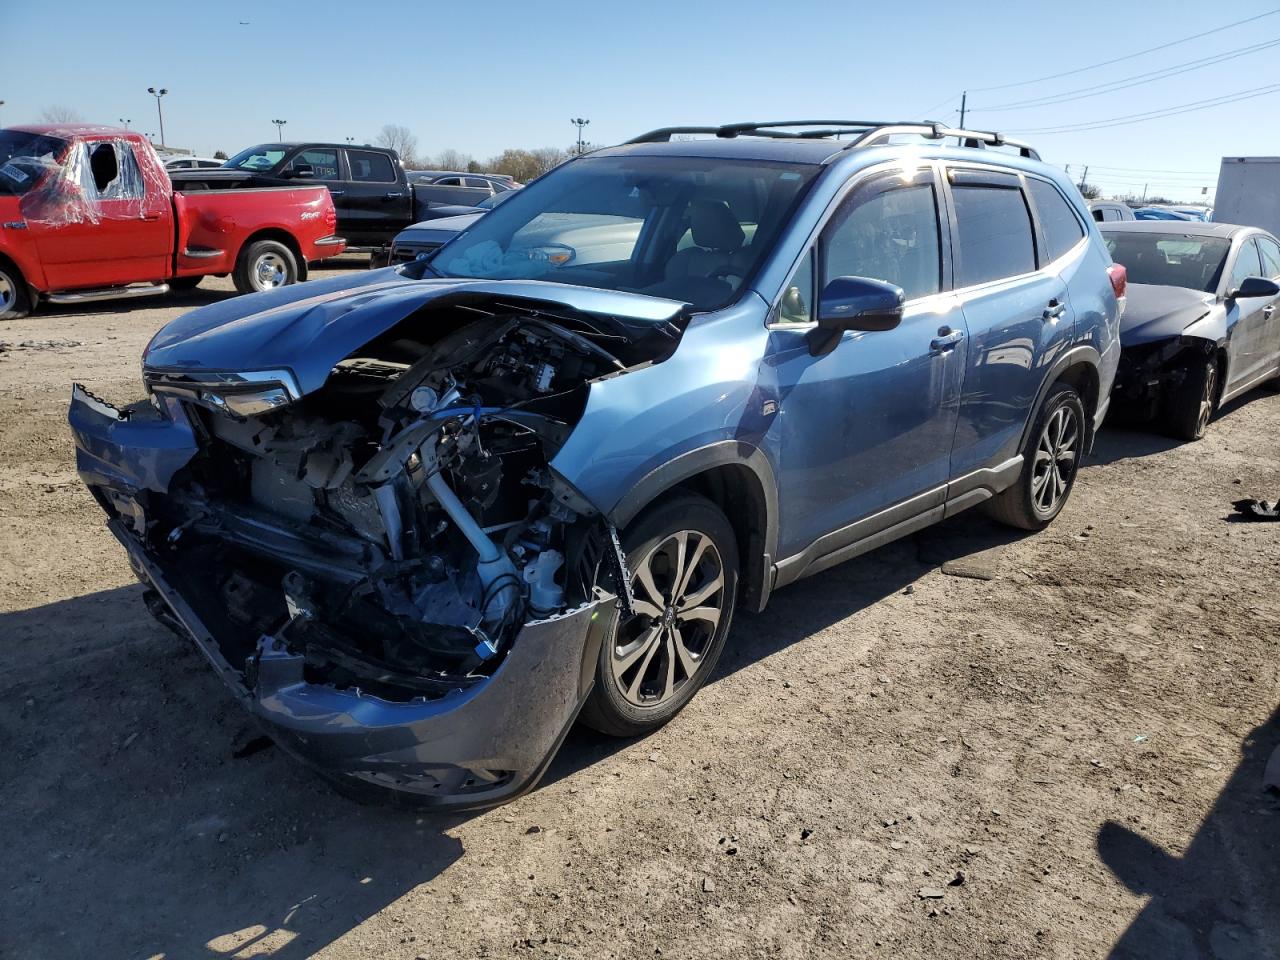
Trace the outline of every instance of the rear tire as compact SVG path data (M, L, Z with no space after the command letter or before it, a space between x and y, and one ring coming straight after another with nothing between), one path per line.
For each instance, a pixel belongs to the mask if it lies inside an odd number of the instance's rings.
M1183 383L1166 397L1161 417L1164 432L1177 439L1195 442L1203 437L1217 408L1219 369L1216 356L1205 359L1192 360Z
M1019 529L1037 531L1046 528L1062 510L1074 485L1087 434L1085 409L1078 393L1069 383L1057 382L1050 389L1043 402L1023 453L1023 469L1017 481L1010 487L987 502L986 508L989 515L1000 522Z
M624 532L622 542L632 577L636 615L621 622L601 646L593 689L580 713L583 723L603 733L624 738L641 735L657 730L683 708L707 680L714 669L729 630L738 587L738 550L733 528L721 510L706 498L690 493L674 493L647 511Z
M31 309L30 297L25 280L17 269L6 263L0 261L0 321L19 319L27 315Z
M299 272L296 258L292 251L282 243L272 240L260 240L246 246L239 255L233 275L233 281L237 290L243 293L262 292L291 284L297 281Z

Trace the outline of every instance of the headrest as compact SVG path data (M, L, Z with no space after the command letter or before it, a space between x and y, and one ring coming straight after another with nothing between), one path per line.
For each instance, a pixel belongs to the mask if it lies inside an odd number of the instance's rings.
M691 231L693 243L700 247L713 250L732 252L740 248L745 238L744 232L724 201L703 200L694 202L691 211Z

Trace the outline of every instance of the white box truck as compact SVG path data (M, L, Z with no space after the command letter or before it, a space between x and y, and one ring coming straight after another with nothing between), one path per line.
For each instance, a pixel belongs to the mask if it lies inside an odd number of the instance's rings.
M1213 215L1213 221L1260 227L1280 237L1280 157L1223 157L1217 185Z

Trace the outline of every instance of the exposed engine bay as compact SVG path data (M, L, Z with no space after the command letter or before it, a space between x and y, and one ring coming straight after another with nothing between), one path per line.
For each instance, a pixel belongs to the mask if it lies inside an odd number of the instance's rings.
M186 378L149 373L148 386L158 404L180 402L196 430L199 452L175 475L164 496L146 493L144 541L161 557L180 591L218 637L227 663L254 665L254 653L264 639L305 657L307 680L400 701L444 695L490 674L522 625L583 605L604 591L625 594L624 560L610 524L548 466L585 409L590 382L666 358L681 333L676 323L649 323L520 305L424 307L335 366L322 388L289 403L271 389L250 394L208 390Z

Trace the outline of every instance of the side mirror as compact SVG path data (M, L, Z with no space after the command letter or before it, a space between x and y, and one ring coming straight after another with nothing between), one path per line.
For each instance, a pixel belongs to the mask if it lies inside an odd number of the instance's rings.
M292 178L305 179L309 179L314 178L314 169L312 165L303 163L299 163L293 165L287 175Z
M832 279L823 290L818 305L818 327L811 332L809 343L814 357L832 351L845 330L882 331L893 329L901 322L905 293L900 287L884 281L862 277L844 276Z
M1228 293L1227 300L1269 297L1275 297L1280 295L1280 285L1271 280L1259 277L1247 277L1242 282L1240 287Z

